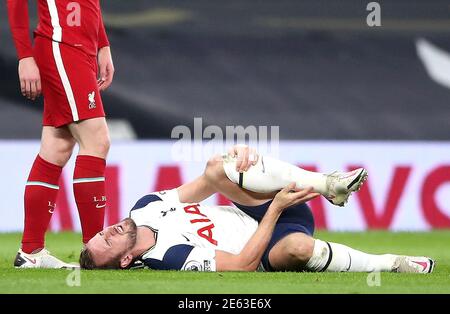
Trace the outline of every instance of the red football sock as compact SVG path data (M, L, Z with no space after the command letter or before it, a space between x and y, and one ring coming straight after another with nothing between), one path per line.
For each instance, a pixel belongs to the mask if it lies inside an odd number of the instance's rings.
M22 241L22 250L26 253L31 253L36 250L44 247L45 237L45 233L47 229L55 207L55 203L59 188L58 183L63 168L47 162L38 155L35 160L29 175L25 189L24 202L25 216L24 225L24 231Z
M103 229L106 203L105 188L105 177L104 179L106 162L104 159L96 157L83 155L79 155L76 160L73 185L75 200L77 204L79 214L81 223L83 238L83 243L86 243L97 233Z

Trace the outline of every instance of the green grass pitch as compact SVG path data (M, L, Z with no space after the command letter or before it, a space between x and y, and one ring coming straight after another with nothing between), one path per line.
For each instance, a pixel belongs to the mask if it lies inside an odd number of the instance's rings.
M377 231L360 233L342 233L320 232L315 235L319 238L349 245L355 248L374 253L397 253L411 255L426 255L437 259L437 265L434 273L429 275L381 273L379 280L380 285L368 286L367 281L367 274L361 273L241 273L237 272L223 273L203 273L141 270L125 271L81 271L78 287L76 279L71 281L71 286L66 283L68 275L76 276L68 270L45 270L13 269L12 263L20 241L20 233L0 234L0 293L142 293L213 294L217 293L230 294L269 294L286 293L290 294L307 293L450 293L450 231L438 231L423 233L394 233ZM62 233L47 235L47 248L57 256L68 261L76 261L80 246L80 235L72 233Z

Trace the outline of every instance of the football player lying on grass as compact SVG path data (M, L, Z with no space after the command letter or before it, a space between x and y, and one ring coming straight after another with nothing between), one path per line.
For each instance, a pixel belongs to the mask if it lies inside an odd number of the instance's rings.
M201 177L172 190L156 192L142 197L131 210L130 217L104 229L88 242L80 256L80 266L84 269L125 269L139 266L159 270L236 271L294 271L371 272L375 271L429 273L433 271L434 261L426 257L413 257L389 254L379 255L368 254L343 245L313 238L314 228L313 216L306 202L321 195L337 206L343 206L352 192L357 191L367 176L366 169L358 169L347 173L339 172L328 174L310 172L284 162L264 156L259 156L246 146L234 146L227 155L210 159ZM199 204L217 191L232 200L235 206L208 206Z

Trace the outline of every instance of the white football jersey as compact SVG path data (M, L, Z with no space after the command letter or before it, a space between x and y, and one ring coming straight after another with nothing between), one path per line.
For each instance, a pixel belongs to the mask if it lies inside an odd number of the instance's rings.
M173 189L150 194L141 198L130 212L130 216L135 222L137 226L147 226L156 232L156 245L141 256L140 260L150 269L174 270L216 271L215 251L220 250L238 255L258 227L258 222L237 208L230 206L206 206L199 204L180 203L177 190Z

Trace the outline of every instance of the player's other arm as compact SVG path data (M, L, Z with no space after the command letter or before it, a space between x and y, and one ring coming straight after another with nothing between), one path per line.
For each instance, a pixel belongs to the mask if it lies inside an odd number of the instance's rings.
M197 203L201 202L217 192L217 189L212 185L210 183L206 175L206 169L203 174L195 179L186 183L182 185L177 188L178 196L181 203ZM206 167L208 170L208 165L211 161L209 161ZM212 157L215 158L220 158L218 157Z
M28 2L27 0L7 0L7 3L9 22L12 35L16 48L19 64L18 71L21 91L22 95L34 101L41 93L41 83L39 70L33 57L33 54L31 40L29 33L29 25Z
M7 0L7 4L9 21L11 31L13 39L15 44L18 57L19 60L25 58L33 56L31 40L29 33L29 23L28 4L28 0Z
M258 267L263 254L269 243L277 221L284 209L294 205L306 202L318 196L318 193L311 193L312 188L305 189L301 190L296 188L294 182L278 192L255 232L243 249L240 254L237 255L222 251L216 250L216 271L255 271Z

